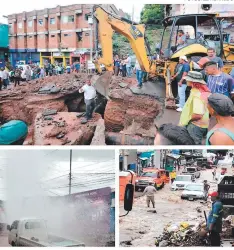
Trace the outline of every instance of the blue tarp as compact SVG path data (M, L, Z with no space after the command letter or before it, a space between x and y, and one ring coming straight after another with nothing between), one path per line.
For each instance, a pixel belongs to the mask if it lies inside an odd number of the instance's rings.
M155 152L153 151L149 151L147 152L142 152L139 157L142 158L149 158L153 155L154 155Z
M180 150L176 149L174 149L173 151L172 149L172 154L176 154L179 155L180 154Z
M0 145L9 145L17 141L26 137L28 132L28 128L26 124L22 121L18 120L13 120L11 121L6 123L0 127Z

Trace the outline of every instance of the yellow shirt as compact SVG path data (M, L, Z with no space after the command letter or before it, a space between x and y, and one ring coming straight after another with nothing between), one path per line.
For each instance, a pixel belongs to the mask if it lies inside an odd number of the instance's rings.
M177 178L176 177L176 172L171 172L170 174L170 178L173 179Z
M208 97L210 94L209 92L205 92L201 93L198 89L191 89L190 95L182 111L179 124L181 126L187 126L190 122L193 114L203 115L201 119L197 121L192 121L191 123L199 127L204 128L208 128L209 126L209 112L207 107L207 103Z

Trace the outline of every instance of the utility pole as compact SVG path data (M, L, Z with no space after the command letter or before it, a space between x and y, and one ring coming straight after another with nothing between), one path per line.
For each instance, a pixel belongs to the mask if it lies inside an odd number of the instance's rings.
M70 150L70 166L69 181L69 195L71 195L71 187L72 173L72 150Z
M133 3L132 12L132 25L134 22L134 5Z
M88 19L88 20L90 27L90 61L94 60L93 59L92 56L93 58L93 32L92 28L93 24L93 7L91 4L91 14Z

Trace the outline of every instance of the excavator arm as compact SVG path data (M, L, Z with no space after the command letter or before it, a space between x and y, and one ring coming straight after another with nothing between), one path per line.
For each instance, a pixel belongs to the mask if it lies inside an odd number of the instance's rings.
M133 24L128 20L115 15L108 12L98 5L97 7L95 7L94 15L98 22L98 26L99 40L101 44L102 50L102 57L97 59L95 62L97 70L101 72L100 66L98 65L104 64L107 71L113 71L113 43L112 39L114 31L118 32L128 39L132 48L133 52L134 52L142 70L149 73L152 73L156 71L156 64L153 68L153 63L148 59L147 52L147 45L145 41L145 26L141 24Z
M150 54L150 48L145 37L145 25L141 24L132 23L131 21L108 12L100 6L95 6L94 11L94 16L97 20L98 24L98 31L99 39L102 49L102 57L98 58L94 61L96 68L100 74L102 71L100 66L101 64L105 65L107 72L100 77L96 81L96 90L107 98L108 98L109 90L109 83L110 85L113 69L113 35L114 31L118 32L128 39L133 51L134 52L139 63L142 71L147 72L150 78L152 78L159 75L157 64L156 60L152 60L148 58L148 54ZM172 97L171 84L170 80L171 78L169 70L165 71L166 79L166 95L171 102Z

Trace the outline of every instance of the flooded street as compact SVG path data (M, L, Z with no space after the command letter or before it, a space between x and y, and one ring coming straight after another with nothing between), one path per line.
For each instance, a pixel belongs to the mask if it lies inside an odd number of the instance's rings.
M0 247L10 247L10 245L8 243L8 234L6 233L2 233L4 234L0 234Z
M136 247L155 246L155 239L162 234L164 227L168 224L173 224L185 222L189 223L191 225L195 225L204 219L204 211L208 212L210 203L206 203L202 201L191 201L183 200L180 198L182 191L171 191L170 188L171 184L167 184L163 189L158 191L155 196L155 204L157 213L156 214L152 208L147 208L146 203L146 197L142 197L142 192L136 192L132 211L126 216L120 218L120 242L121 246L131 246ZM210 191L216 190L217 186L216 182L213 181L212 170L209 169L201 171L201 177L195 181L200 183L204 180L208 180L210 187L211 185ZM125 212L122 205L120 205L120 215L123 215Z

